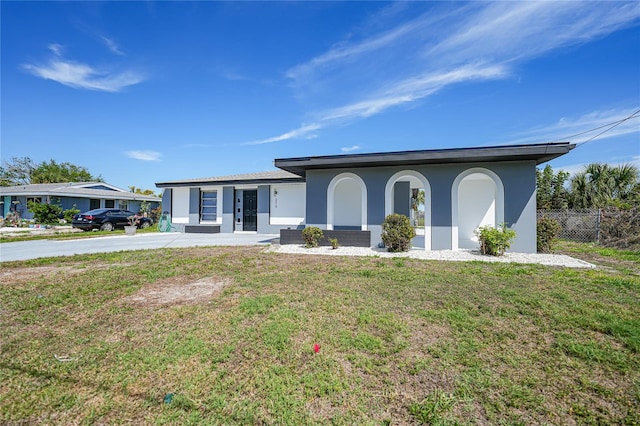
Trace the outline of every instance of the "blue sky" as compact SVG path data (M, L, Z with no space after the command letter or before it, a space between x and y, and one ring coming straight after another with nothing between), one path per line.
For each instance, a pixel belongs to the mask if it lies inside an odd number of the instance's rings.
M110 183L125 188L131 185L155 190L154 182L271 170L273 158L545 142L563 140L581 143L607 129L571 136L627 118L640 109L640 2L295 2L2 2L1 6L1 160L27 156L38 162L53 160L84 166ZM589 162L632 163L640 166L640 119L638 115L551 163L554 168L574 172Z

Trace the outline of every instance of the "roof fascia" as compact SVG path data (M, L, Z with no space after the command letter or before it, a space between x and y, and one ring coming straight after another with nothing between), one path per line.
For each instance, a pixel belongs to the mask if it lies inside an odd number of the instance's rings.
M403 165L434 164L444 164L459 163L536 160L536 166L568 152L576 146L567 142L560 143L463 148L436 150L410 151L379 153L290 158L275 159L275 166L292 173L304 176L307 170L341 168L372 167Z
M208 186L220 186L243 185L265 185L270 184L293 183L304 183L305 179L301 177L299 178L262 179L264 180L256 179L249 179L245 180L241 179L235 180L225 180L221 181L211 180L185 181L161 182L154 184L159 188L185 187Z

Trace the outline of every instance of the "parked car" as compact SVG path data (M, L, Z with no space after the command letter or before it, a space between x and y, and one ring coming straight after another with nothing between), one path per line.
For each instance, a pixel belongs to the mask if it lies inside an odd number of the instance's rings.
M97 229L105 231L111 231L117 228L122 228L129 225L129 217L136 216L135 223L138 228L147 228L154 223L151 219L137 214L131 211L113 208L102 208L89 211L73 216L72 227L88 231Z

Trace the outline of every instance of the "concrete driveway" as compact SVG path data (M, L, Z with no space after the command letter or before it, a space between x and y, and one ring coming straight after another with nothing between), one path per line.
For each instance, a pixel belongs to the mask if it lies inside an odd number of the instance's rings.
M224 245L228 246L239 245L254 245L278 243L280 235L270 234L196 234L174 233L144 233L131 236L122 235L70 240L42 240L0 243L0 262L24 260L47 257L68 256L80 254L164 248L171 248Z

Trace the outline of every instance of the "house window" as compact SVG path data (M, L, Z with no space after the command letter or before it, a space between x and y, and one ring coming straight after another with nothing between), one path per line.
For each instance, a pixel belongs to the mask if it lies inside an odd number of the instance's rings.
M115 208L115 200L105 200L105 205L104 203L105 208Z
M217 191L200 191L200 222L215 222L217 218Z
M128 202L123 200L119 200L119 204L118 208L124 210L128 210Z
M90 199L89 202L89 210L92 210L100 208L100 200L98 199Z
M33 202L39 204L43 203L41 197L27 197L27 204L28 206L29 202Z

